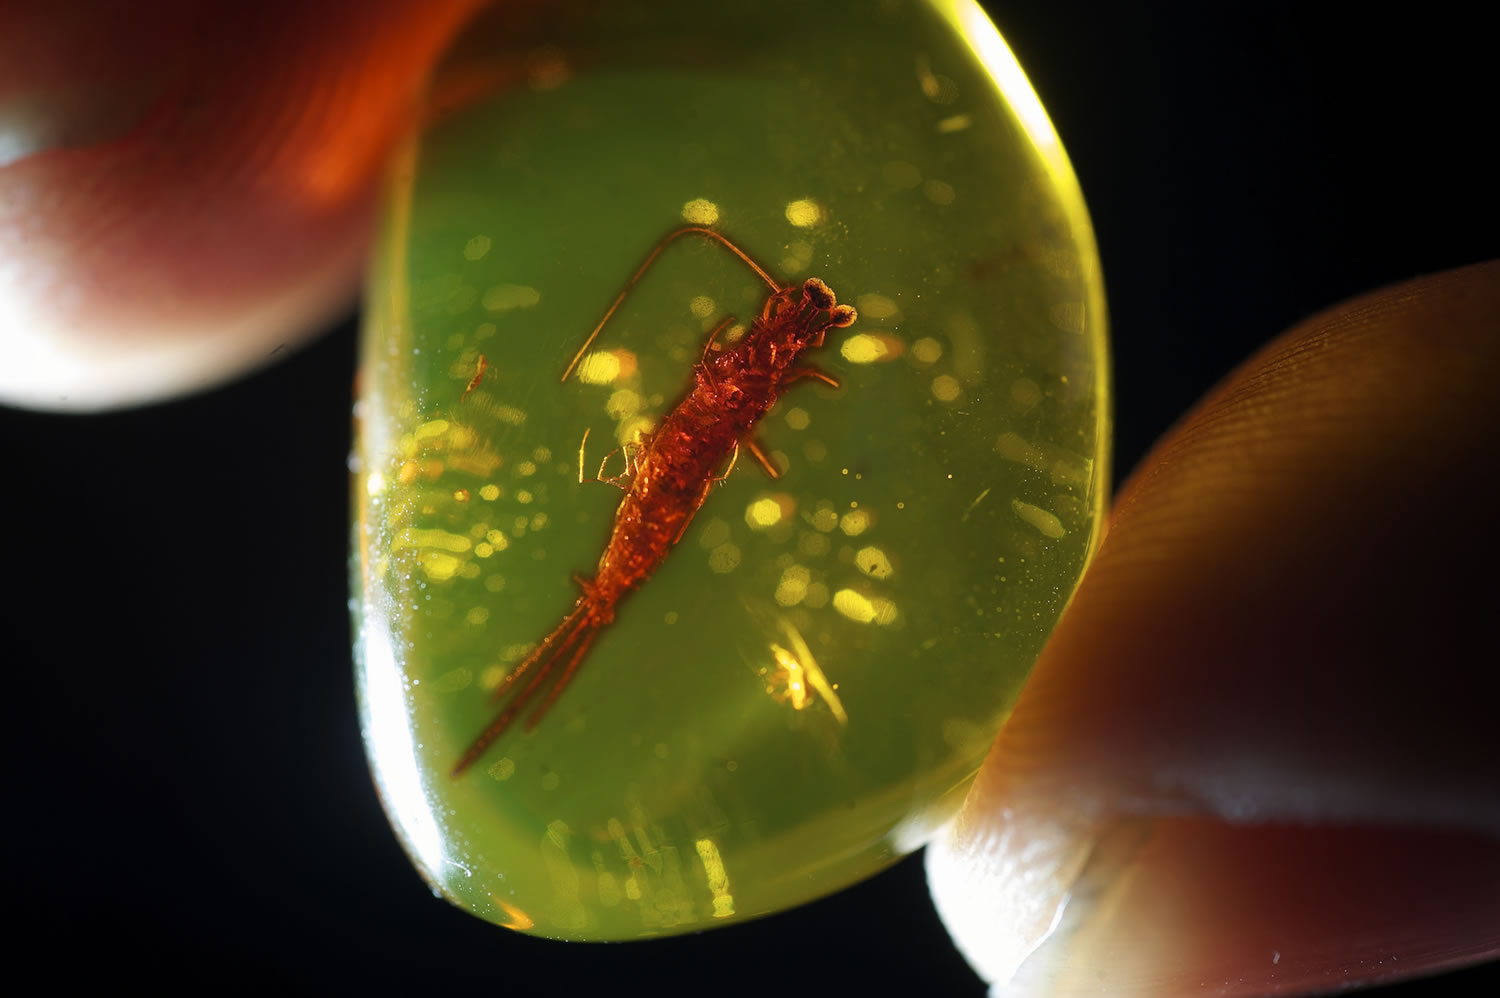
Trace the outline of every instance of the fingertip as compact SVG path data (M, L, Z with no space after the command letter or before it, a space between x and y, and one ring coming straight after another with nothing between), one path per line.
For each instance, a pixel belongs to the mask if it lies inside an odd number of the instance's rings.
M1013 980L1042 994L1188 994L1188 979L1161 976L1182 967L1243 994L1328 988L1447 967L1494 954L1500 915L1500 795L1489 760L1500 757L1489 701L1474 692L1497 655L1488 616L1493 593L1475 573L1498 554L1486 521L1454 515L1456 507L1495 494L1497 465L1483 450L1500 429L1491 395L1500 366L1500 268L1491 263L1409 283L1338 307L1288 333L1235 373L1166 438L1123 491L1108 535L947 836L933 845L928 861L934 898L960 948L990 981ZM1236 943L1240 929L1262 939L1321 940L1316 948L1276 947L1278 961ZM1048 983L1066 966L1121 978L1070 976L1072 990ZM1442 897L1454 918L1423 905Z
M265 4L230 17L200 4L94 5L87 17L71 6L35 4L9 13L0 55L10 66L0 86L0 113L16 120L0 178L0 401L42 408L98 409L162 398L228 378L310 336L329 316L352 301L371 229L373 209L388 152L414 120L422 81L476 0L386 0L382 3Z
M1204 818L1111 819L1075 826L1064 840L1044 836L1040 851L1019 835L980 856L952 837L933 844L927 859L933 898L959 949L998 995L1056 998L1174 998L1211 992L1223 996L1326 993L1438 972L1500 956L1500 847L1486 836L1445 830L1350 827L1237 826ZM1035 815L1020 818L1021 827L1039 822Z

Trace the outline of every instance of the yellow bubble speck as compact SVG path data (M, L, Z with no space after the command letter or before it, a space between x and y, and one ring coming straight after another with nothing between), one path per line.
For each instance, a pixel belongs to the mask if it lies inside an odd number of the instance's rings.
M489 610L484 607L476 606L467 611L465 618L466 623L472 626L481 626L486 623L489 615Z
M804 532L798 541L798 551L810 557L820 557L827 554L831 547L829 539L825 534Z
M463 251L464 258L469 261L476 261L484 257L489 251L491 247L491 238L485 235L476 235L468 240Z
M746 509L745 520L752 529L765 529L783 520L783 511L781 506L774 498L766 497L752 502Z
M706 549L711 549L727 542L731 535L729 524L721 518L713 517L706 522L699 536L699 543Z
M692 298L689 303L689 310L694 317L702 319L712 315L716 308L716 302L711 296L700 295Z
M1059 518L1054 514L1037 506L1016 499L1011 501L1013 509L1018 516L1044 536L1053 539L1062 538L1066 532Z
M739 564L741 557L740 549L732 543L725 543L717 546L710 553L708 562L711 570L718 574L726 574L734 570Z
M1012 383L1010 391L1012 400L1019 408L1030 408L1042 400L1042 392L1036 382L1028 378L1018 378Z
M713 917L718 918L728 917L734 915L734 902L731 894L728 875L716 844L710 839L698 839L695 846L704 867L707 885L712 896Z
M854 559L857 567L868 576L878 579L884 579L890 577L893 573L893 567L887 555L880 548L873 546L867 546L857 552Z
M516 767L514 761L508 757L503 757L490 766L487 771L490 776L499 781L509 780L514 774Z
M885 358L889 352L886 343L878 336L863 333L850 336L840 345L840 353L843 358L854 364L873 364Z
M460 560L448 554L433 550L425 550L421 554L419 563L427 577L434 581L445 581L452 578L457 572L461 564Z
M948 134L965 130L971 127L973 119L968 113L962 113L947 117L939 121L936 126L939 133Z
M785 421L789 427L795 430L805 430L810 423L810 417L806 410L799 407L795 407L786 412Z
M912 354L915 359L924 364L934 363L941 358L943 351L942 345L936 339L929 337L923 337L914 342L911 349Z
M941 375L933 379L931 389L933 396L941 401L947 402L957 399L961 393L961 385L957 379L949 375Z
M866 511L855 510L844 515L840 521L840 528L847 536L857 536L867 530L871 524L871 517Z
M811 581L811 573L806 567L794 564L785 569L777 585L774 598L779 605L788 607L797 605L805 598Z
M683 206L681 214L683 219L693 225L711 226L719 220L720 215L718 207L714 202L700 198L688 201Z
M861 623L873 623L879 625L886 625L894 621L896 617L895 603L885 599L867 597L852 589L845 588L835 593L833 597L834 608L842 615L851 620Z
M642 400L637 392L627 389L621 389L612 393L606 402L605 409L610 416L618 420L627 419L637 414L642 406Z
M587 355L578 365L576 377L585 384L607 384L613 381L620 375L622 366L621 359L612 352L597 352Z
M560 775L554 772L550 772L541 777L540 784L543 790L551 791L556 789L560 784Z
M867 293L858 296L856 300L860 317L864 319L891 319L899 316L901 307L892 299L883 295L872 293Z
M499 498L500 491L497 485L490 484L483 486L480 490L480 497L486 501L494 501Z
M823 207L817 202L811 199L799 199L791 202L786 206L785 213L787 220L793 225L800 228L811 228L826 220L826 213Z
M829 507L819 508L809 519L814 528L822 532L830 532L839 525L839 515Z
M428 529L410 528L395 537L392 546L397 549L406 547L423 548L433 548L454 553L462 553L470 550L471 542L467 537L439 529Z
M956 192L951 185L941 180L929 179L923 184L923 191L926 197L935 204L942 205L949 205L955 200Z
M486 290L481 300L483 307L490 311L503 311L534 306L540 302L540 292L533 287L511 284L500 284Z

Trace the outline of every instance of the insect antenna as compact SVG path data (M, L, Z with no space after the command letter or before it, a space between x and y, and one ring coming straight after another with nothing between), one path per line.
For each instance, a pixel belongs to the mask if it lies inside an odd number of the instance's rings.
M680 237L691 234L698 235L718 242L741 260L765 282L773 293L781 293L784 289L752 258L731 240L715 230L698 226L686 226L673 231L656 244L599 321L572 359L563 373L561 381L566 381L612 316L644 274L667 246Z

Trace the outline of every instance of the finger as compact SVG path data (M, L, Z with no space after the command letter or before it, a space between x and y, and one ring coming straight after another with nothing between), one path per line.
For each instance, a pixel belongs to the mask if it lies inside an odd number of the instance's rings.
M0 14L0 315L0 401L36 407L93 409L151 400L219 381L283 351L351 301L362 264L373 198L388 149L411 121L423 75L476 2L472 0L388 0L310 4L278 2L234 9L179 0L165 3L19 4Z
M1499 553L1486 510L1499 482L1491 450L1500 422L1491 396L1500 367L1500 266L1491 263L1401 285L1318 316L1274 343L1215 391L1160 445L1121 494L1108 535L948 836L928 852L932 892L956 940L982 974L1045 994L1182 995L1212 982L1220 994L1286 993L1398 976L1500 954L1500 793L1492 767L1500 745L1480 683L1500 657L1489 618L1497 593L1486 573Z

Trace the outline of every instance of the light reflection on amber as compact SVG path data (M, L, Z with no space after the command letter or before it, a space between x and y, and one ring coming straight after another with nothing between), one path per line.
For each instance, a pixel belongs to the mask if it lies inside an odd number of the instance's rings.
M727 872L716 844L712 839L697 839L696 848L704 867L708 885L712 895L713 917L724 918L734 915L734 903Z
M777 703L789 703L794 710L803 710L813 701L815 693L822 698L837 721L842 725L848 723L848 716L833 684L828 680L799 630L783 618L780 627L790 649L772 641L769 646L776 668L768 677L768 691Z
M535 923L533 919L517 906L496 896L492 893L490 899L506 913L506 919L498 923L503 927L519 931L525 931L534 927Z

